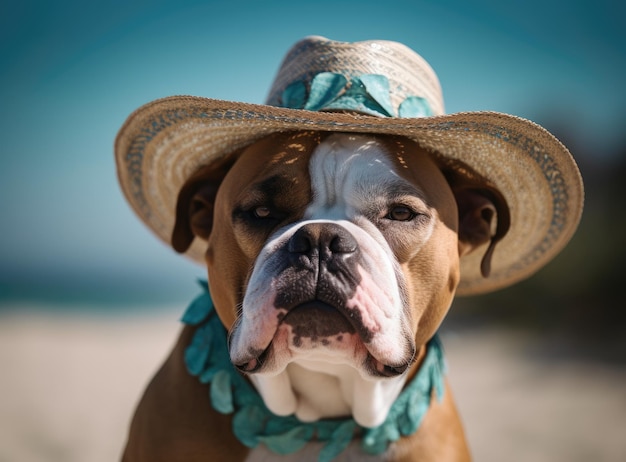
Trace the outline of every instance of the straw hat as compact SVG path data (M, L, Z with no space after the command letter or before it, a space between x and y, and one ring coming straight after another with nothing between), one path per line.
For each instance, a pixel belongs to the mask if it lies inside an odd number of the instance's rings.
M526 278L543 266L562 249L574 233L582 213L583 187L578 169L568 150L548 131L528 120L496 112L468 112L445 115L440 85L437 76L425 60L404 45L390 41L338 42L319 37L308 37L293 46L284 59L269 93L266 106L188 96L175 96L154 101L141 107L128 118L117 136L115 148L119 181L127 199L142 221L169 245L174 224L177 195L184 182L197 170L275 132L310 130L400 135L414 140L444 162L465 164L500 190L510 209L510 230L498 244L492 259L490 277L484 278L480 272L481 248L461 259L461 283L456 293L467 295L492 291ZM193 259L203 263L204 248L197 238L186 254Z

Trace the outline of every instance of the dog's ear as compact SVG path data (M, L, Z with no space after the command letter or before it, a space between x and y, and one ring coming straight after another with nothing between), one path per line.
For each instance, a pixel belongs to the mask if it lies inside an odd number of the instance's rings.
M234 162L237 156L233 156L228 160L214 164L198 171L187 180L179 192L176 208L176 219L171 238L172 247L179 253L184 253L189 247L196 236L206 240L210 235L213 224L214 203L219 188L223 179Z
M458 234L460 255L465 255L488 242L489 244L481 261L481 274L485 277L489 276L491 268L491 261L496 244L506 235L510 226L510 215L508 206L503 196L497 188L488 182L473 175L467 176L457 171L444 172L450 184L457 203L459 215L459 230ZM464 169L464 174L469 171Z

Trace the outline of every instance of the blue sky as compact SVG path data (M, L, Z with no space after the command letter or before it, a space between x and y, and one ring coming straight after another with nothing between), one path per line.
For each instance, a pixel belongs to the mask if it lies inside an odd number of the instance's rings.
M50 297L69 292L103 298L110 289L124 294L149 292L153 298L168 301L189 296L194 277L203 275L202 269L181 258L151 235L127 207L117 185L112 145L117 131L131 111L148 101L173 94L188 94L262 104L282 57L292 43L307 35L323 35L336 40L352 41L376 38L401 41L425 57L437 72L443 86L447 112L493 109L529 118L541 124L567 128L575 142L606 163L615 147L626 142L623 132L626 95L623 84L626 67L626 16L618 1L503 1L319 1L315 2L203 1L25 1L0 6L0 248L0 295Z

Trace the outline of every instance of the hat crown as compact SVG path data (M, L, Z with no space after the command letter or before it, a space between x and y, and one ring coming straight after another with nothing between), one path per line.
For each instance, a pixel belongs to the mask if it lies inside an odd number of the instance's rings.
M266 104L273 106L326 111L351 111L380 116L407 117L419 117L445 114L440 83L434 71L423 58L405 45L391 41L375 40L350 43L330 40L320 36L310 36L296 43L287 53L281 65L271 88Z

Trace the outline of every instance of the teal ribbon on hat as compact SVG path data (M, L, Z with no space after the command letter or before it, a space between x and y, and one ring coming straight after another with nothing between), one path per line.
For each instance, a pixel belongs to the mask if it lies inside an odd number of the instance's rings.
M282 107L315 111L330 110L354 111L372 115L387 117L425 117L433 115L432 109L425 98L418 96L410 96L404 99L396 111L391 102L391 91L389 81L386 76L377 74L364 74L348 80L344 75L331 72L323 72L314 76L308 85L306 81L296 81L287 86L282 94Z
M271 451L282 455L297 452L311 440L326 442L318 457L319 462L328 462L341 453L355 437L360 438L363 451L370 454L380 454L387 450L389 444L404 436L412 434L418 429L429 407L433 393L441 402L444 391L444 375L446 367L441 344L436 336L428 343L426 356L416 376L407 385L393 404L384 423L374 428L366 428L359 425L351 418L341 419L327 419L304 424L294 416L277 416L267 409L261 397L251 384L236 370L230 361L227 349L227 333L215 312L206 281L199 281L204 290L188 307L182 318L183 323L197 327L190 344L185 350L184 357L188 372L205 384L210 383L210 400L214 409L223 414L233 414L232 431L242 444L250 448L265 444Z

